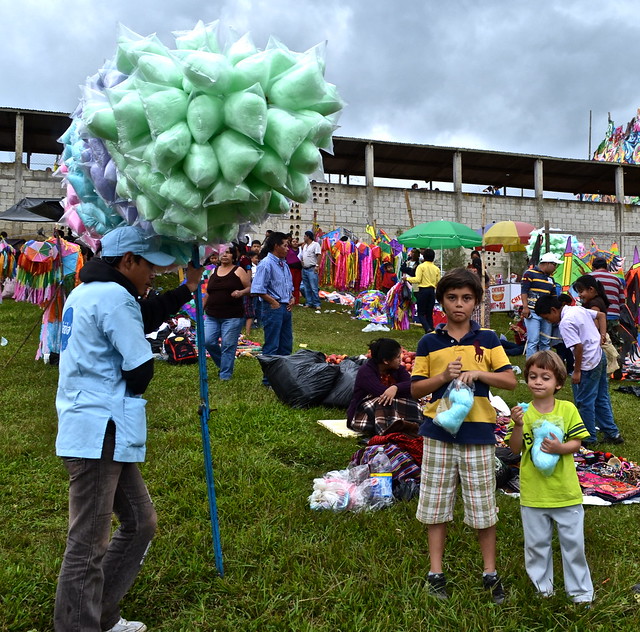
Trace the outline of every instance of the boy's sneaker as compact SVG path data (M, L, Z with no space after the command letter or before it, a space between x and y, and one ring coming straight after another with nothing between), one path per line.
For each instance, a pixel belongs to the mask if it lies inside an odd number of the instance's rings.
M618 434L618 435L614 437L608 436L603 437L603 442L608 443L619 445L624 443L624 438L620 435L622 434Z
M447 600L449 596L446 590L446 581L444 573L430 574L427 577L428 587L428 591L430 595L442 600Z
M121 617L120 619L113 627L105 632L147 632L147 627L144 623L135 621L128 621Z
M496 573L490 575L486 574L483 575L483 588L491 592L494 603L501 604L505 601L505 591L500 576Z

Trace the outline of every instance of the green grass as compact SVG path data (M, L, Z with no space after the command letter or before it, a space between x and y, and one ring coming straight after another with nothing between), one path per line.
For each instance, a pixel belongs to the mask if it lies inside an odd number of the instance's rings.
M123 603L124 617L144 619L150 630L167 632L247 630L339 631L500 630L633 630L640 625L640 613L629 592L630 585L640 580L638 524L638 505L586 509L587 553L597 591L595 606L586 612L567 603L562 595L560 560L556 558L557 596L544 602L536 599L524 570L518 501L500 496L499 567L509 588L509 600L502 608L492 605L480 588L481 561L473 533L462 524L460 506L449 534L445 563L453 585L453 598L445 604L428 599L423 586L428 568L426 530L415 518L415 500L377 513L356 515L311 512L307 502L314 478L331 469L344 469L357 446L355 441L338 438L317 425L317 418L344 418L344 410L317 408L296 411L279 403L273 393L260 386L260 369L255 358L240 358L232 382L211 381L211 438L225 572L223 580L217 577L213 558L198 416L198 379L196 366L173 367L159 362L148 395L149 436L147 462L141 466L159 515L159 528L141 574ZM39 317L38 308L6 301L0 308L0 334L10 341L0 352L0 631L50 631L56 580L64 548L67 514L67 475L54 453L56 368L34 362L37 329L8 367L4 367ZM296 307L294 313L295 348L301 343L325 352L363 353L374 334L361 333L364 323L354 320L338 305L337 312L319 315ZM635 460L640 459L637 398L612 391L614 413L627 442L616 451ZM415 349L422 330L414 326L409 331L392 333L407 349ZM510 405L527 398L527 388L521 383L514 393L499 392ZM496 315L492 326L506 332L507 317ZM571 398L567 386L561 396Z

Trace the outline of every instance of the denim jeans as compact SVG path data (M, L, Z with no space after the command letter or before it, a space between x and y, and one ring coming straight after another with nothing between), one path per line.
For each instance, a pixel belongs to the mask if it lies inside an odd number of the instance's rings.
M420 323L423 327L425 333L428 333L434 329L433 322L433 311L435 303L435 287L422 287L418 289L417 302L417 316Z
M263 303L263 317L264 339L265 340L262 351L262 355L291 355L293 346L292 316L291 311L287 310L287 304L280 304L280 308L274 309L267 303ZM263 379L263 384L268 384L268 380Z
M157 516L137 464L113 461L115 426L109 421L101 459L62 458L69 475L69 526L67 542L57 586L54 616L55 632L98 632L113 627L120 618L119 604L138 574L156 528ZM110 539L113 512L121 523Z
M244 318L231 318L225 319L215 318L205 315L204 323L205 337L205 346L214 362L219 369L219 377L223 380L227 380L231 379L234 367L236 350L240 333L245 320Z
M304 289L304 293L307 306L320 308L320 303L318 287L318 274L314 268L302 269L302 278Z
M552 324L543 319L532 311L529 318L525 319L525 324L527 332L527 336L526 357L529 357L538 351L550 349Z
M573 384L573 391L574 401L586 428L590 434L589 441L593 442L597 441L596 424L606 437L615 438L621 433L614 421L609 391L606 356L603 352L600 362L594 369L587 371L582 371L579 384Z

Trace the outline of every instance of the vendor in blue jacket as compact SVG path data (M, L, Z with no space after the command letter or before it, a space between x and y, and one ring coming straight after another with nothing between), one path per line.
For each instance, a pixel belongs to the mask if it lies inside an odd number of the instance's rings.
M72 291L64 306L57 396L58 430L56 449L69 474L69 527L66 548L58 581L53 625L57 632L141 632L147 629L143 623L125 620L120 613L120 602L136 578L156 528L156 513L137 464L145 459L146 425L144 393L153 376L152 352L145 335L178 310L198 286L201 272L189 266L186 285L153 299L141 300L151 286L158 267L174 264L174 257L160 251L160 237L148 238L138 227L126 226L115 229L102 239L102 258L90 260L81 272L82 284ZM117 516L120 525L111 536L112 514Z

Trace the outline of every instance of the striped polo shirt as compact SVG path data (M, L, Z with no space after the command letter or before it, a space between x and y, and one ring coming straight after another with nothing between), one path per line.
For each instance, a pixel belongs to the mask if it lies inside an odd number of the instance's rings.
M536 267L525 271L522 277L521 286L521 293L527 294L527 301L529 308L533 310L539 297L545 295L555 295L555 283L552 277L549 276Z
M499 372L511 369L511 364L494 330L481 328L475 321L471 321L471 329L459 342L450 336L444 324L438 325L435 331L423 336L418 344L414 367L412 374L412 382L429 378L444 372L448 364L458 357L462 358L462 372L477 370ZM423 411L425 419L420 428L420 434L441 441L465 444L495 444L494 435L496 412L489 400L489 385L479 380L474 383L474 404L455 437L433 422L439 402L445 393L449 382L433 392L429 403Z
M591 271L590 274L602 283L605 292L610 304L607 311L607 320L616 320L620 318L620 307L625 301L624 281L619 277L603 269Z

